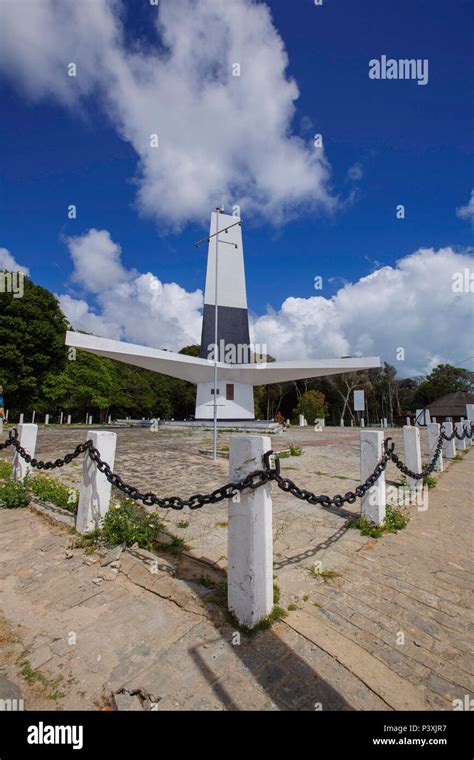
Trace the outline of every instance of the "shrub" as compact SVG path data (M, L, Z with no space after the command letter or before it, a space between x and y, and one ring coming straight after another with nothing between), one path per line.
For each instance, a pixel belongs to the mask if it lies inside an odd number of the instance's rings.
M12 466L10 462L5 460L0 460L0 480L10 480Z
M8 509L26 507L30 501L30 496L26 488L20 483L8 482L1 486L0 487L0 508Z
M404 528L405 528L409 521L409 517L407 513L401 509L393 506L394 505L387 505L386 510L386 515L383 527L386 532L395 533Z
M158 541L162 528L162 523L156 515L150 514L144 509L130 500L125 500L119 504L112 505L105 517L101 532L101 537L107 546L114 546L124 543L128 546L137 543L139 547L148 550L152 549L154 541Z
M41 475L36 475L26 479L25 485L32 493L40 499L67 510L75 514L77 511L79 496L79 492L75 489L69 488L54 478Z
M395 533L406 527L409 521L409 515L403 510L390 504L386 506L386 515L383 525L376 525L365 518L361 516L349 522L348 527L351 528L359 529L362 535L369 536L373 538L380 538L384 532Z

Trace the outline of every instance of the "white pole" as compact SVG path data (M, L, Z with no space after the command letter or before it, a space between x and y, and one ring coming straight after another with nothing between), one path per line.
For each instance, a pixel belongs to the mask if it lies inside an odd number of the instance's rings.
M17 429L18 433L18 442L26 451L30 456L34 457L35 453L38 428L36 424L29 423L27 424L20 424ZM12 480L19 481L23 480L30 471L32 469L30 464L27 464L15 451L12 464Z
M99 527L109 508L111 490L112 486L107 480L104 474L99 471L96 465L86 452L84 463L76 523L76 530L80 533L86 533ZM114 432L97 431L89 431L86 439L91 439L94 447L98 449L102 458L113 470L117 436Z
M409 469L417 473L421 472L422 466L420 440L420 431L418 426L403 426L403 434L405 457L405 462ZM422 490L423 486L423 479L417 479L407 476L407 482L410 488L415 491Z
M411 426L411 419L408 415L406 418L406 426Z
M19 418L19 424L23 424L24 420L24 414L22 413L20 413Z
M32 414L32 425L35 421L35 411L33 411Z
M218 348L218 248L219 226L219 214L220 208L216 207L216 231L215 270L215 308L214 331L215 358L214 365L214 395L213 418L213 461L217 462L217 365L219 349Z
M63 411L61 411L60 414L60 425L64 424L63 423Z
M254 490L247 489L229 500L228 519L228 606L241 624L252 628L261 620L268 616L273 607L273 573L272 554L273 550L271 485L268 483ZM230 439L230 459L229 463L230 481L236 482L241 480L253 471L262 468L262 455L271 448L271 439L267 436L256 436L234 435Z
M383 454L384 444L384 432L376 430L371 430L365 429L360 431L360 468L361 482L365 482L368 476L372 473L379 462ZM385 518L386 508L386 493L385 474L383 471L375 484L371 486L361 500L361 516L366 518L370 522L378 525L382 524Z
M69 413L67 416L67 424L71 424L71 416Z
M466 439L464 438L460 440L456 438L455 441L455 446L457 450L465 450L466 448ZM459 422L455 424L455 428L458 435L463 435L464 431L464 422Z
M436 423L432 422L427 425L428 435L429 456L430 462L434 455L437 444L439 439L440 431L440 425ZM437 472L442 472L444 468L443 467L443 459L442 450L441 450L436 463L435 470Z
M446 459L453 459L456 455L456 448L454 439L450 441L443 440L443 452ZM449 421L444 423L444 431L447 436L452 435L453 429L453 423Z
M44 424L47 425L49 424L49 414L47 414L46 413L45 418Z

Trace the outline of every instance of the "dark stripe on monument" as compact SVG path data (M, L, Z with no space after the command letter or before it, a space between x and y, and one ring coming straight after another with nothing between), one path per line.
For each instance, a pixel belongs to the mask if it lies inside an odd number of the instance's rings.
M248 316L248 309L218 305L218 345L222 339L226 345L240 346L248 346L250 342ZM204 306L201 343L201 358L208 358L209 346L215 344L215 332L214 319L215 309L214 305L206 304Z

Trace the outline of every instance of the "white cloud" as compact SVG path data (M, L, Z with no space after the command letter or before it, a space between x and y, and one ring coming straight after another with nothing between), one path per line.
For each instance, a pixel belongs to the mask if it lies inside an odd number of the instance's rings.
M162 46L153 49L138 40L132 49L124 45L120 0L40 0L2 0L3 50L0 54L0 68L17 83L21 83L33 100L53 96L68 106L84 103L84 96L95 92L117 131L132 144L139 157L137 202L141 211L175 227L194 220L202 222L217 202L240 205L244 216L258 215L278 224L296 214L303 207L321 207L331 212L338 204L328 191L329 166L323 151L291 133L291 126L299 93L295 81L287 75L287 54L266 5L249 0L160 0L159 8L149 8ZM77 77L67 77L67 65L72 62L77 65ZM150 147L150 134L159 135L159 148ZM240 64L240 76L233 76L233 64Z
M399 376L411 376L427 373L439 363L457 361L473 355L472 332L474 313L472 293L453 291L453 274L472 272L474 260L471 249L460 253L447 247L437 250L426 247L400 259L394 267L384 266L353 283L346 283L333 297L287 298L278 310L268 309L265 315L251 317L251 337L253 342L266 345L269 353L279 360L330 358L356 354L376 355L396 366ZM80 299L64 293L58 296L61 307L74 328L105 337L175 350L200 341L202 317L203 294L200 289L190 293L176 283L164 283L154 274L127 270L121 262L119 246L112 240L108 231L92 229L83 235L65 240L74 265L73 281L81 286L83 292ZM99 249L111 265L110 279L99 267L94 278L93 265ZM397 361L396 352L400 347L405 349L405 361ZM0 248L0 265L6 250Z
M471 192L471 196L469 202L464 206L460 207L456 209L456 214L460 219L465 220L470 220L474 225L474 188Z
M409 376L428 371L440 361L453 361L472 355L472 329L474 316L472 294L452 292L453 274L473 267L472 252L457 253L451 247L438 250L422 249L399 260L395 267L386 266L352 284L345 284L331 300L322 297L302 298L286 298L279 311L255 318L252 325L254 342L267 344L270 354L281 360L308 358L338 357L349 354L378 355L395 366L400 375ZM405 351L405 361L396 361L396 351L401 346Z
M15 259L7 249L2 247L0 249L0 270L19 272L29 276L29 270L28 268L18 264Z
M120 259L121 249L111 238L109 231L92 229L83 235L65 239L74 265L72 280L82 287L85 296L79 300L68 295L58 295L62 310L74 328L105 337L171 349L176 349L200 341L203 294L201 290L188 292L176 283L162 283L154 274L125 269ZM88 296L96 300L97 308L89 308L87 300Z

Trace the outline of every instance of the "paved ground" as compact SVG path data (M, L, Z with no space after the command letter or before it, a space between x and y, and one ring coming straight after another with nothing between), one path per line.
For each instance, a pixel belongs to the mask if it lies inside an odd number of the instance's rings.
M4 619L0 626L4 688L0 677L0 697L11 682L21 689L27 707L98 709L110 692L123 687L152 694L161 709L428 709L452 709L452 700L472 693L471 537L472 451L460 462L452 463L431 492L427 511L410 508L411 522L403 532L374 541L346 528L346 515L315 509L277 491L274 500L275 576L282 589L282 604L298 606L271 630L239 643L220 606L208 602L213 593L195 579L213 572L186 559L161 561L159 573L151 573L145 559L122 554L120 569L102 568L79 550L68 552L69 536L65 528L50 524L31 510L0 511L0 587ZM119 434L116 470L135 484L150 487L164 495L210 489L226 480L228 463L223 459L213 466L196 449L209 447L209 434L173 432L160 434L124 431ZM290 439L303 446L305 455L284 460L284 471L302 485L331 495L348 490L358 482L358 432L332 429L320 434L299 429L274 438L274 448L286 448ZM169 526L192 546L191 556L226 566L226 508L209 507L197 512L169 515ZM80 431L40 430L40 456L56 456L81 438ZM326 582L308 573L316 561L339 574ZM61 479L77 483L81 467L60 471ZM388 479L399 480L397 471L388 470Z

